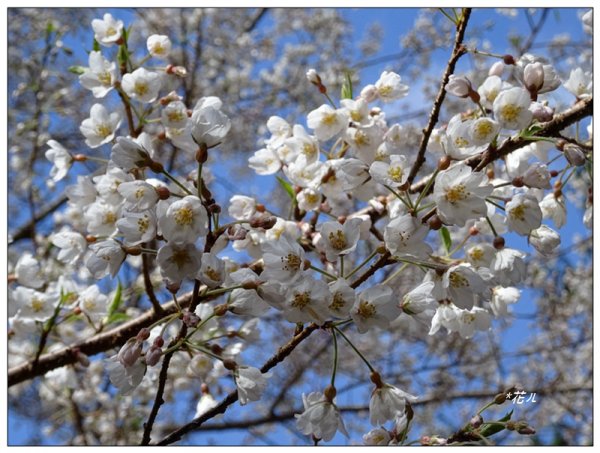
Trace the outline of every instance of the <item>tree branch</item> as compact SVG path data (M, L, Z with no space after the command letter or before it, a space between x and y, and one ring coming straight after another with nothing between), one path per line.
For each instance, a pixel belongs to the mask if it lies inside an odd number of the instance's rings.
M219 414L225 413L228 407L238 400L238 394L236 390L229 393L218 405L187 424L179 428L161 440L157 445L168 445L178 441L188 432L198 429L203 423ZM288 357L296 347L316 330L320 327L313 323L306 327L296 335L286 344L279 349L259 370L264 374Z
M424 130L417 157L409 173L407 180L408 184L412 184L419 170L425 162L425 154L431 134L438 120L440 110L446 94L445 87L454 71L456 64L459 59L466 51L463 45L464 37L467 25L471 12L471 8L464 8L462 14L461 19L457 26L457 30L453 50L443 75L441 84L432 109L427 126Z

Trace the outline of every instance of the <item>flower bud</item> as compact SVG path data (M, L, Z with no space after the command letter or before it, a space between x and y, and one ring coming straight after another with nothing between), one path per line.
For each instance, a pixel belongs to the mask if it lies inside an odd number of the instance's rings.
M337 393L335 386L329 385L325 388L324 393L324 395L327 399L329 402L333 402L333 400L335 397Z
M311 68L306 73L306 77L309 82L317 86L323 85L320 77L316 71L315 69Z
M153 342L153 347L162 348L164 344L164 339L160 336L158 337L156 337Z
M535 63L530 63L525 66L523 78L524 78L524 83L527 89L532 93L536 93L540 90L544 83L544 71L543 64L539 62L533 62Z
M563 152L567 160L571 165L576 166L581 166L585 164L586 160L585 155L583 151L580 147L576 145L571 143L566 143L563 148Z
M442 171L448 169L451 163L451 160L449 156L443 156L439 159L438 163L437 168Z
M125 343L118 352L117 357L120 363L125 367L129 367L133 366L140 356L142 351L142 343L132 338Z
M549 189L551 188L550 179L550 174L545 164L535 163L530 165L523 175L522 180L524 184L528 187L532 188Z
M250 226L253 228L262 228L266 230L273 228L277 221L277 218L273 216L268 216L270 217L261 217L253 219L249 222Z
M137 335L136 338L137 341L144 341L148 339L150 335L150 331L149 329L144 327L145 328L140 329L140 330Z
M543 103L539 102L532 102L529 108L533 115L534 119L540 122L546 122L552 120L554 113L554 109Z
M442 221L438 215L433 215L428 221L429 228L432 230L437 230L441 229L443 225Z
M505 241L503 237L499 236L495 236L494 240L493 241L493 246L498 250L499 250L503 249L505 245Z
M161 348L152 346L150 349L146 354L145 357L145 361L148 366L154 366L159 362L162 355L162 351Z
M377 89L374 85L370 84L365 86L362 90L359 96L363 99L368 103L372 102L378 97L378 93Z
M473 416L470 421L471 426L475 429L479 428L483 423L483 418L480 414L476 414L478 415Z
M223 316L227 313L228 309L229 308L227 304L220 304L214 308L214 314L217 316Z
M381 376L378 372L375 371L371 373L370 376L371 381L375 384L377 388L379 388L383 387L383 384Z
M513 56L509 54L507 54L503 56L503 62L507 65L515 65L515 60Z
M470 80L464 76L450 75L449 80L445 87L445 91L455 96L462 98L466 98L473 89Z
M503 73L506 65L503 61L496 61L490 68L488 72L488 76L496 76L500 77Z
M236 362L234 360L230 359L227 359L223 360L223 365L226 369L231 370L235 370L238 366Z
M541 255L549 255L553 253L555 249L559 246L561 242L560 235L556 231L545 225L541 225L538 229L532 230L529 236L529 242Z
M495 404L499 405L503 404L506 400L507 398L506 393L500 393L495 396L494 401Z
M157 193L160 200L165 200L169 198L171 194L170 195L170 191L167 187L163 186L160 186L155 188L156 193Z
M527 426L523 427L522 427L517 430L518 433L524 435L532 435L536 433L536 431L533 427Z

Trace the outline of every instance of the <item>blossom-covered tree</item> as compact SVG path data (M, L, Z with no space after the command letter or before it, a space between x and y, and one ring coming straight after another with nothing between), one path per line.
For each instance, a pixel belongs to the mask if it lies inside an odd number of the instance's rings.
M269 442L272 431L280 443L363 443L369 445L435 445L537 443L585 443L591 440L591 240L582 238L561 249L567 219L592 229L592 138L591 9L577 17L584 36L580 60L564 58L565 42L552 43L538 56L535 40L548 19L548 10L522 10L531 28L527 36L512 38L513 51L495 50L472 21L478 9L422 10L402 40L403 52L388 61L410 60L410 64L363 81L355 71L377 52L378 27L358 52L351 51L350 29L339 10L253 9L138 10L120 17L116 12L71 11L91 25L79 31L89 44L84 60L64 64L75 53L62 40L70 30L53 11L42 20L26 9L11 9L10 61L16 61L27 28L43 30L43 42L9 70L11 145L8 301L9 416L39 421L51 442L91 445L210 443L193 432L245 429L248 437L224 443ZM431 105L403 119L399 105L408 101L417 84ZM431 67L431 81L410 71L416 60L426 69L439 50L445 54L442 72ZM519 303L531 311L531 335L519 333ZM541 401L521 407L523 393L536 394ZM251 191L249 181L261 181L265 188ZM450 424L436 421L452 414ZM42 77L33 85L35 68ZM471 70L461 64L471 57Z

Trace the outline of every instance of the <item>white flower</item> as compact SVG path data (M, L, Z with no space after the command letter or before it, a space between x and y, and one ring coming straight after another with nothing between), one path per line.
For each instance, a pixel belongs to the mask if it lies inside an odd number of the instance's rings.
M401 77L396 73L387 71L383 71L379 79L375 84L378 96L383 102L390 102L407 96L409 88L408 86L401 83Z
M235 380L237 387L239 400L241 405L245 405L249 401L259 401L262 395L267 386L267 375L262 374L260 370L254 367L238 366L234 373Z
M185 278L195 278L197 272L201 264L201 252L197 250L194 244L186 243L179 243L169 242L161 247L158 251L157 256L157 261L161 269L161 273L170 280L175 282L180 281Z
M56 182L64 178L72 164L73 159L70 153L61 144L54 140L48 140L47 144L51 148L45 152L45 157L54 164L50 171L50 175L55 182Z
M91 148L96 148L113 140L116 131L120 125L121 121L121 116L117 111L109 114L105 107L101 104L94 104L90 111L90 118L85 119L81 124L80 129L81 133L86 137L85 143Z
M132 366L125 367L118 360L117 356L114 356L106 361L106 366L111 383L117 388L120 395L129 395L137 388L143 379L146 371L146 365L140 360L136 361Z
M541 225L540 227L530 232L529 237L529 243L541 254L545 256L551 255L561 243L560 235L556 231L545 225Z
M497 251L494 259L491 264L490 268L494 274L496 281L503 286L507 286L520 283L526 275L526 265L524 260L526 254L517 250L508 248L504 248Z
M342 278L339 278L333 282L329 283L329 289L331 296L329 300L328 310L331 316L338 318L347 318L350 312L350 309L354 306L356 299L356 291L349 285L348 281Z
M384 229L384 239L386 247L394 257L398 257L407 256L424 257L433 252L431 248L425 241L425 237L429 234L429 229L417 218L407 214L395 217Z
M76 232L64 231L65 232L54 233L51 237L52 244L60 249L57 258L60 261L66 264L74 264L86 249L87 247L87 241L82 235Z
M528 109L531 103L531 99L528 91L522 88L516 87L502 91L496 98L493 104L494 117L501 127L512 130L519 130L528 126L532 119L532 112Z
M547 93L556 89L560 86L560 80L553 66L547 63L545 59L526 53L519 58L514 67L514 73L517 79L521 80L525 86L535 94Z
M506 316L508 313L508 305L516 303L520 297L521 291L514 287L496 287L492 289L492 296L490 302L490 306L495 316Z
M298 193L296 197L298 205L298 208L304 211L311 211L316 210L320 207L322 198L321 194L317 191L313 189L309 188L304 188Z
M539 204L543 218L551 218L558 229L562 228L566 222L567 214L566 207L562 197L557 198L553 193L548 193ZM540 224L538 224L536 228L540 226Z
M99 279L110 273L110 275L114 278L118 272L122 263L125 259L126 255L122 248L120 243L112 239L107 240L91 244L89 247L92 252L92 254L87 258L86 265L94 278Z
M383 383L383 386L374 390L371 397L369 405L370 419L371 424L375 426L385 424L387 420L392 420L399 414L404 413L407 399L410 402L414 402L417 398L389 384Z
M99 288L95 285L91 285L79 294L78 305L84 313L94 321L98 320L106 315L107 309L108 297L100 292Z
M209 148L217 145L222 142L229 131L231 127L231 122L228 117L212 104L205 104L199 108L195 108L192 114L191 121L191 130L192 136L197 144L203 143Z
M446 290L447 294L455 305L461 308L470 309L473 307L474 299L474 294L479 294L485 291L486 287L485 283L480 275L474 270L470 264L466 263L462 263L451 267L444 273L442 280L442 287Z
M20 286L10 293L13 304L18 310L18 316L21 318L30 318L39 321L44 321L48 319L54 314L55 308L59 301L57 294L53 293L47 293L39 292L30 288Z
M290 148L289 156L287 160L290 161L292 157L295 160L300 155L304 155L308 163L312 163L319 159L319 145L314 136L309 135L301 125L295 125L293 128L293 136L284 140L284 146Z
M492 108L494 102L500 92L510 87L507 83L502 81L500 77L496 75L490 75L478 89L478 93L480 96L480 101L484 107Z
M197 277L199 280L210 288L214 288L220 286L224 281L226 276L225 271L225 263L213 253L203 253L201 260L201 265L198 271Z
M521 235L528 235L532 230L537 228L541 225L542 217L542 211L538 202L533 196L526 194L518 194L513 197L511 201L506 204L505 208L507 225L511 231L514 231Z
M390 163L379 161L372 162L369 172L375 181L379 182L379 183L393 187L398 187L402 185L406 182L408 175L408 171L410 168L406 156L402 155L390 155Z
M237 220L249 220L253 217L256 212L256 200L253 198L241 195L235 195L230 198L229 203L228 212L230 216Z
M154 34L147 38L147 47L149 54L155 57L161 58L165 58L169 55L171 48L171 42L168 36Z
M467 220L483 217L487 214L487 206L484 198L489 196L493 190L493 186L486 184L487 176L481 172L473 172L468 165L462 163L440 172L436 180L433 196L437 205L437 213L445 223L463 226Z
M390 433L386 429L382 428L375 428L370 431L362 436L363 443L368 446L387 446L392 438Z
M161 122L166 128L170 128L179 129L185 128L189 120L187 108L183 102L179 101L173 101L166 105L163 109L161 113Z
M143 103L150 103L156 100L161 87L161 78L158 73L149 71L144 68L139 68L131 73L128 73L123 76L121 83L122 88L129 97Z
M266 147L257 151L248 159L249 165L258 175L268 175L273 174L279 171L281 167L281 162L276 152L270 148Z
M495 248L491 244L485 243L481 243L472 246L466 250L466 257L469 262L476 268L484 267L489 268L490 264L493 259L495 255Z
M485 331L490 329L491 323L491 317L488 311L479 307L474 307L469 311L465 310L461 310L457 318L458 324L458 332L461 337L466 339L471 338L476 331Z
M78 175L76 184L68 186L65 190L67 196L70 204L79 209L82 209L92 203L96 200L97 192L96 187L92 181L92 177Z
M343 99L339 102L344 108L348 110L351 119L353 123L358 124L367 125L370 121L369 112L369 108L367 103L364 99L360 98L356 100L350 99Z
M284 144L287 138L291 137L292 133L292 126L284 119L278 116L271 116L267 121L266 125L268 130L271 134L271 136L266 142L272 149L276 149Z
M79 80L82 86L90 90L95 98L102 98L113 89L114 84L117 79L117 66L115 62L111 62L103 57L99 51L91 51L89 55L89 67L84 69L84 72L79 76Z
M404 296L400 303L400 307L403 312L409 315L417 315L427 310L436 308L437 304L436 300L433 296L434 281L425 281Z
M18 284L32 288L39 288L44 285L45 281L39 262L28 252L25 252L18 260L14 271Z
M538 93L542 87L544 83L544 67L542 63L538 62L529 63L524 66L523 75L523 79L525 87L532 93Z
M103 15L103 19L94 19L91 23L93 30L95 34L94 37L99 44L109 47L115 44L121 37L123 29L123 21L114 19L112 15L108 13Z
M304 155L300 155L295 161L284 168L284 172L291 183L303 187L308 187L316 189L325 174L326 169L325 164L321 161L316 161L309 163Z
M189 195L172 203L167 210L165 214L159 218L159 225L163 235L168 241L185 242L195 243L198 238L207 234L208 230L208 216L206 210L197 196Z
M154 153L151 136L143 131L137 138L125 137L117 137L117 143L112 147L111 154L111 161L120 168L125 171L129 171L136 167L141 167L147 165L149 159Z
M506 67L506 64L502 61L496 61L490 68L488 72L489 77L490 76L494 76L501 77Z
M475 119L469 126L469 132L473 145L477 146L486 145L492 142L492 141L498 132L500 128L499 124L495 121L486 117Z
M295 414L298 429L305 435L314 435L316 438L328 441L332 439L338 430L347 437L349 437L338 409L334 402L330 402L321 392L312 392L307 395L303 393L302 398L303 398L304 412L301 414Z
M390 322L399 317L400 311L396 303L392 297L392 290L387 286L381 285L377 285L363 291L359 294L350 314L355 323L359 333L364 333L372 327L377 326L383 328L389 327Z
M263 259L265 268L262 275L266 281L273 280L281 283L292 284L304 272L304 251L298 243L289 239L287 235L283 235L276 241L268 241L262 244Z
M117 189L119 193L125 200L125 204L124 206L128 211L139 212L147 211L155 206L158 200L158 194L154 186L143 180L137 180L120 183Z
M446 328L448 332L457 331L459 326L458 317L462 310L452 304L447 304L443 303L438 305L438 307L431 321L431 327L428 335L434 335L442 326Z
M347 255L355 250L357 245L360 233L360 227L362 220L358 218L348 219L342 226L339 222L333 221L324 222L321 226L321 234L325 248L326 257L328 261L335 262L339 256Z
M313 129L318 140L325 141L335 136L348 126L349 115L346 109L334 109L328 105L325 104L317 109L310 112L307 117L307 124L309 128Z
M569 78L563 85L566 89L579 99L586 99L592 96L593 90L593 78L591 72L584 72L579 66L575 69L571 70Z
M314 322L320 325L324 323L327 317L327 302L330 298L330 292L327 284L321 280L317 280L311 277L307 277L302 279L287 290L285 298L285 305L283 308L283 315L288 321L296 323L303 322Z
M143 242L147 242L153 239L156 235L156 214L152 211L147 211L143 212L124 212L123 217L116 221L116 226L125 239L128 244L133 245L139 244Z
M84 218L87 223L87 229L90 234L98 236L110 236L115 232L116 226L116 222L119 217L120 211L120 207L107 202L99 197L95 202L91 204L84 214Z

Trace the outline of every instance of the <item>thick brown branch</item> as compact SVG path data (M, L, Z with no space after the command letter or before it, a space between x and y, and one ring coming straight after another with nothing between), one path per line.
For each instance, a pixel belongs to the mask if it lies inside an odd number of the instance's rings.
M432 109L427 126L423 131L423 134L416 159L410 171L407 179L408 184L412 184L419 170L425 162L425 154L430 137L433 130L438 121L440 110L446 94L445 87L454 71L456 64L459 59L466 51L463 45L464 37L467 25L471 12L471 8L464 8L462 14L461 19L457 26L457 30L452 54L448 62L442 78L441 84Z
M39 359L37 365L32 361L10 368L8 374L8 387L43 374L53 369L75 363L77 359L75 351L91 356L121 345L129 339L137 334L141 328L149 326L161 318L152 309L137 318L104 333L99 334L91 338L55 352L43 355ZM173 314L177 309L173 302L163 305L164 315ZM184 307L190 304L192 294L188 293L179 299L180 305Z

